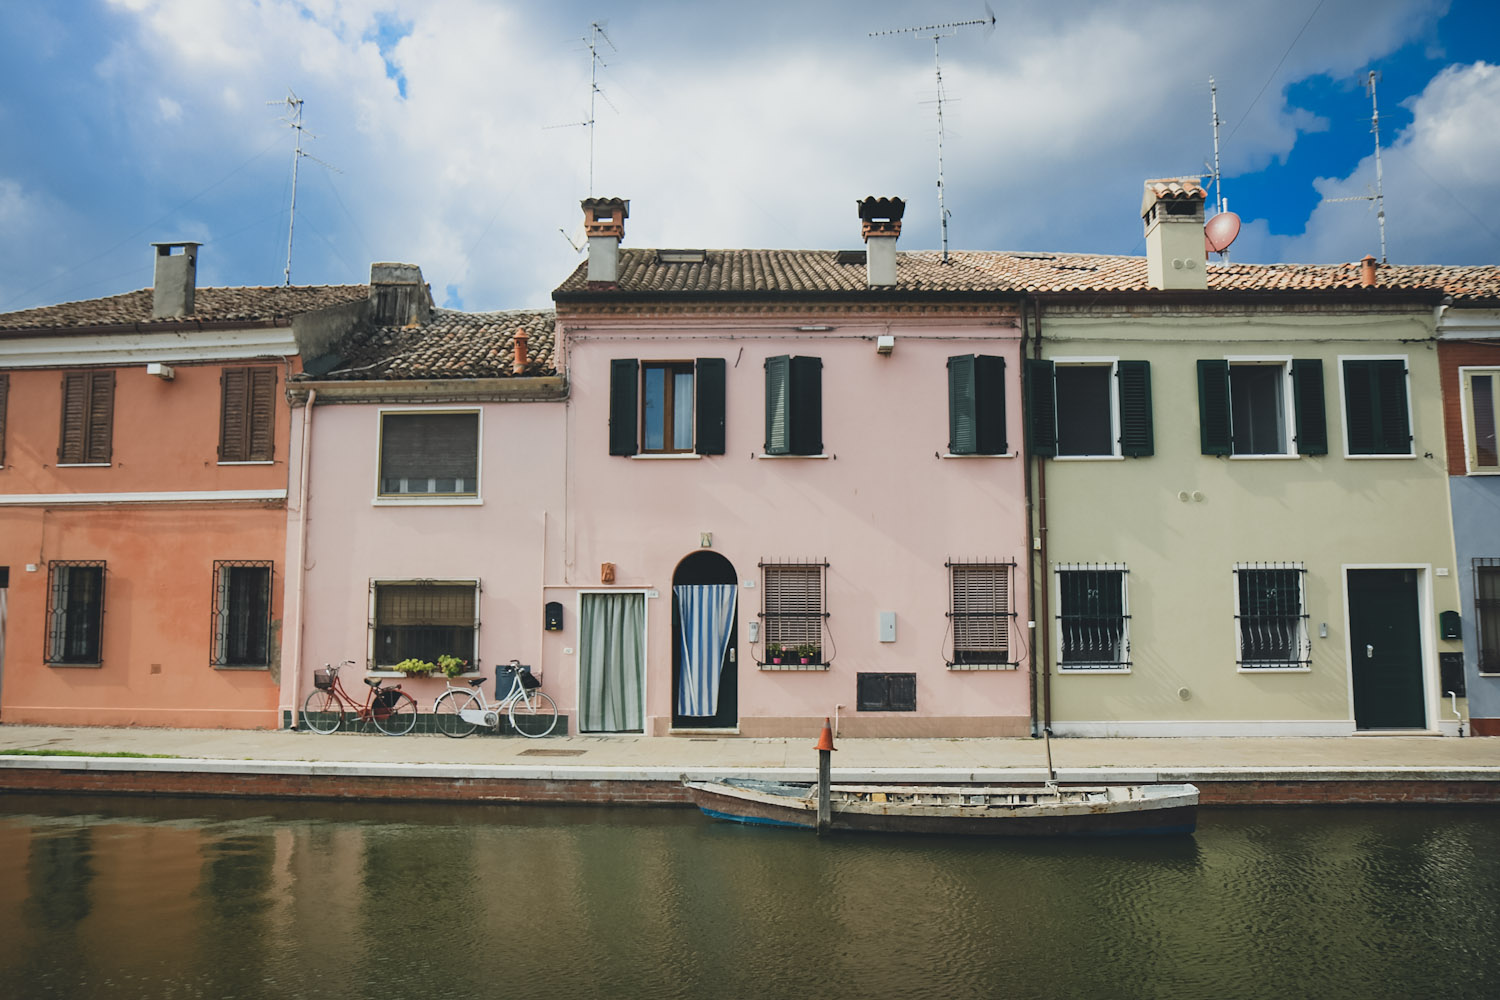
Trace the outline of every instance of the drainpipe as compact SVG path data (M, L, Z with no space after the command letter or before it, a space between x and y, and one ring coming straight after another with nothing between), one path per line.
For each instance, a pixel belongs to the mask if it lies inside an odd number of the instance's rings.
M1032 624L1029 635L1030 659L1028 678L1029 722L1033 737L1038 736L1038 683L1036 667L1038 656L1039 629L1035 626L1038 621L1038 597L1036 567L1031 541L1035 534L1035 505L1030 463L1031 459L1028 451L1024 468L1023 482L1026 513L1026 532L1024 546L1027 554L1028 574L1028 619ZM1020 304L1021 340L1019 354L1022 361L1022 384L1024 388L1024 364L1030 339L1029 298L1023 297ZM1029 399L1023 391L1021 402L1023 437L1024 444L1025 415L1029 405Z
M299 729L298 700L304 637L305 574L310 464L311 428L317 391L310 388L304 410L301 453L299 465L299 493L297 554L295 572L287 574L294 587L294 602L296 625L290 665L291 681L291 729L295 731Z
M1050 609L1048 579L1048 556L1045 477L1046 459L1036 455L1037 475L1037 486L1035 498L1036 522L1034 538L1039 561L1039 571L1033 575L1033 584L1037 590L1041 613L1038 623L1035 660L1041 676L1042 700L1041 724L1044 733L1050 733L1051 713L1050 654ZM1033 358L1041 360L1043 301L1037 300L1035 314L1035 335L1032 342Z

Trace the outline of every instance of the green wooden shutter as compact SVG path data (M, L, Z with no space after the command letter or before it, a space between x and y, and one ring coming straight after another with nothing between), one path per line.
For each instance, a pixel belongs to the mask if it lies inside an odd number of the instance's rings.
M789 415L790 447L792 454L817 455L823 452L821 425L821 359L816 357L792 357L790 368Z
M1403 455L1412 453L1412 445L1406 387L1407 373L1405 361L1392 359L1372 362L1374 382L1378 402L1376 410L1380 427L1379 444L1381 453Z
M1026 441L1029 452L1034 455L1053 458L1057 453L1057 432L1056 427L1054 366L1051 361L1030 359L1024 362L1026 413Z
M610 371L609 455L630 456L638 452L638 418L639 364L638 359L612 359Z
M1201 453L1208 455L1227 455L1231 453L1231 433L1228 362L1223 360L1198 360L1197 369L1199 392Z
M726 378L726 361L721 358L699 358L696 362L695 411L695 449L698 454L725 454Z
M1154 455L1154 434L1149 361L1121 361L1117 365L1120 437L1121 455L1132 457L1141 457Z
M766 374L765 383L765 434L764 453L770 455L790 454L789 414L790 406L790 357L786 355L768 357L764 364Z
M948 450L950 454L975 454L978 446L978 435L975 408L976 386L975 355L950 356L947 361L949 396L949 437Z
M1296 424L1295 441L1297 453L1303 455L1325 455L1328 451L1324 383L1321 359L1294 359L1291 366Z

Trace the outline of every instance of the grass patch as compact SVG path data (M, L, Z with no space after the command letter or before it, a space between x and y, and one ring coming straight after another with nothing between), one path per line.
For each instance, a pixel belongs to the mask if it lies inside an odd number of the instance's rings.
M90 757L121 758L173 758L177 755L163 754L151 754L119 751L113 752L97 752L55 749L5 749L0 751L0 755L13 756Z

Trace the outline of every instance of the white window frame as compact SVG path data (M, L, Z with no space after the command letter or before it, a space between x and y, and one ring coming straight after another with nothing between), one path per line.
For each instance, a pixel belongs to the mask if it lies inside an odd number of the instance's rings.
M1236 672L1247 674L1286 673L1311 673L1311 644L1306 594L1306 564L1299 562L1235 562L1231 576ZM1295 571L1298 588L1298 633L1295 640L1299 651L1306 651L1307 661L1246 661L1244 655L1240 599L1239 574L1244 571L1274 571L1278 570Z
M1338 386L1342 445L1345 459L1360 461L1369 460L1412 459L1417 458L1414 415L1412 409L1412 393L1410 356L1406 354L1352 354L1338 356L1336 360L1339 379ZM1411 451L1404 453L1396 452L1372 454L1352 454L1350 448L1348 430L1349 426L1344 364L1345 360L1356 361L1402 361L1405 379L1404 392L1407 411L1407 425L1410 435L1409 446Z
M377 424L375 438L375 493L371 506L449 506L482 505L481 487L483 480L483 435L484 413L482 407L379 407L376 412ZM383 493L384 479L382 464L384 422L387 415L406 416L417 415L476 414L476 449L475 480L472 490L450 493Z
M1129 596L1129 569L1127 564L1122 563L1068 563L1054 564L1051 583L1054 612L1052 624L1057 673L1072 675L1107 675L1128 674L1132 672L1131 619ZM1123 664L1104 667L1092 666L1083 661L1068 663L1063 660L1064 640L1062 614L1062 573L1079 571L1120 572L1122 630L1120 639Z
M1055 404L1053 417L1055 433L1057 437L1059 453L1050 460L1057 461L1104 461L1123 460L1119 411L1119 401L1118 356L1079 356L1049 358L1053 365L1054 401L1057 397L1056 380L1056 370L1061 367L1075 368L1086 367L1107 367L1109 371L1109 397L1108 408L1110 423L1109 437L1111 452L1107 454L1074 455L1061 453L1061 432Z
M1297 459L1301 457L1297 451L1295 440L1297 428L1295 406L1295 389L1291 371L1293 358L1288 356L1245 355L1227 355L1224 359L1230 370L1226 373L1229 401L1230 445L1231 451L1227 457L1233 460L1272 460ZM1262 453L1239 453L1234 451L1234 398L1232 369L1236 366L1279 366L1282 372L1281 387L1281 424L1284 450L1280 452Z
M1497 427L1500 427L1500 367L1486 366L1460 366L1457 371L1459 378L1466 474L1474 476L1500 475L1500 461L1493 467L1479 467L1475 463L1477 445L1474 423L1474 404L1471 392L1471 378L1475 375L1489 376L1494 378ZM1408 399L1411 392L1408 384Z
M438 585L472 587L474 596L473 649L468 657L471 670L477 669L479 662L479 646L481 631L483 587L480 578L431 579L409 578L372 578L369 582L367 612L367 673L371 676L404 676L401 672L383 668L377 663L376 650L376 637L380 624L377 618L377 591L381 586L434 584Z

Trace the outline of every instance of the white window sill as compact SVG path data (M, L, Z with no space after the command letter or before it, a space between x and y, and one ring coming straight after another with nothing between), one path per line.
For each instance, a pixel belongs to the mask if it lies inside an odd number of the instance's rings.
M1091 461L1124 461L1124 455L1058 455L1051 458L1054 461L1071 461L1075 462L1082 461L1086 462Z
M1290 666L1280 666L1270 665L1258 666L1241 664L1237 666L1237 672L1243 674L1288 673L1311 673L1311 667L1298 665Z
M1500 468L1476 468L1470 467L1465 475L1472 476L1500 476Z
M377 497L371 500L371 506L409 507L414 506L473 506L482 505L482 498L470 496L421 495L409 497Z
M59 669L101 669L103 664L99 662L87 663L79 663L47 662L46 666Z
M829 665L825 663L811 663L807 664L795 663L784 663L780 664L766 663L758 664L760 670L765 671L815 672L825 672L829 669Z
M1385 459L1412 460L1418 457L1413 453L1391 453L1369 454L1351 454L1347 453L1343 456L1349 460L1381 460Z
M56 468L108 468L112 467L112 463L59 463L54 466Z
M834 457L827 453L805 455L801 454L774 454L756 453L753 458L764 460L825 460Z
M223 466L272 466L276 464L274 460L255 460L253 461L219 461L216 465Z
M938 457L945 460L950 459L1010 459L1018 457L1017 454L1010 453L998 454L957 454L944 452L938 455Z
M1304 457L1299 454L1278 454L1232 454L1228 456L1231 460L1245 460L1249 461L1268 460L1296 460Z
M242 665L220 664L210 664L214 670L227 671L257 671L264 672L270 670L269 665L261 664L246 664Z
M695 453L664 453L662 454L637 454L628 457L633 460L658 461L665 460L669 461L676 460L700 460L705 456Z

